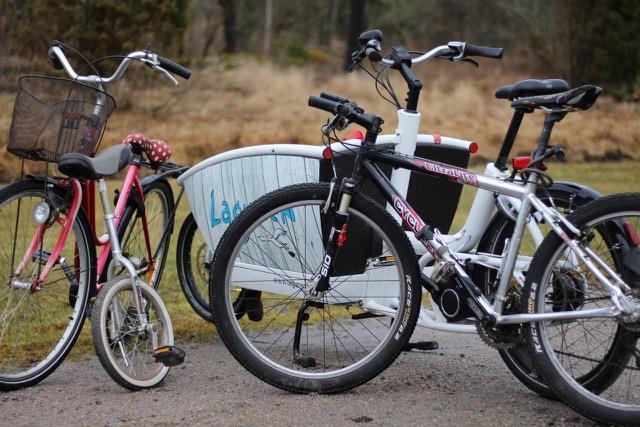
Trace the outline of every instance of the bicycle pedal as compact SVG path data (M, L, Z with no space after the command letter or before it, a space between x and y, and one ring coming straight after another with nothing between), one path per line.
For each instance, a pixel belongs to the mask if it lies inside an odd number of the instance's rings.
M408 343L403 346L402 351L411 351L414 349L422 351L437 350L439 346L438 342L434 341L420 341L418 342Z
M162 346L157 348L153 351L153 356L155 361L169 367L180 365L184 362L185 356L186 354L184 350L178 347L171 345L166 346Z

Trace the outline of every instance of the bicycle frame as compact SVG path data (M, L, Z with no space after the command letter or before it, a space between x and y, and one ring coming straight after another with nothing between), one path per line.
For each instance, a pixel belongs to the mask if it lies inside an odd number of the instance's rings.
M97 266L96 273L98 278L103 278L108 257L116 248L119 252L119 243L117 237L117 231L131 195L131 191L135 191L138 197L143 201L143 189L137 174L140 166L132 162L128 168L120 192L114 213L110 213L109 204L110 202L106 196L106 185L103 180L98 180L100 190L105 217L109 216L113 218L113 234L106 223L107 231L102 236L98 236L95 221L95 198L93 193L95 185L93 181L81 182L76 179L68 179L73 196L68 213L63 220L57 219L63 228L54 248L36 282L30 285L33 290L42 285L53 266L59 259L60 253L65 244L72 226L81 207L87 212L91 212L90 220L95 245L101 247L97 260ZM14 277L18 277L20 273L32 258L37 249L41 244L47 224L39 225L26 253L14 271ZM150 261L149 265L152 273L153 257L145 212L142 211L142 226L146 249ZM134 278L138 273L133 266L129 266L117 259ZM96 293L100 291L105 282L101 281L96 284ZM128 263L127 258L121 257ZM111 236L116 236L112 240Z
M596 264L603 269L603 262L587 261L587 254L581 250L577 241L567 235L567 229L577 237L580 233L554 209L548 207L535 196L536 184L532 182L518 184L426 159L405 156L396 152L374 151L361 153L361 168L377 186L407 229L411 230L415 238L423 244L432 257L439 259L437 246L443 245L424 233L427 225L375 163L382 163L406 170L452 180L484 190L508 196L520 201L520 208L511 242L501 264L499 285L493 306L484 296L479 297L479 302L484 310L495 317L497 324L515 324L545 320L610 317L623 312L625 298L619 287L624 282L610 269L605 269L606 276L597 269ZM513 272L516 266L522 235L532 208L541 213L553 230L565 239L577 258L591 266L594 273L611 294L614 305L609 308L538 314L502 315L503 306ZM243 288L288 295L297 285L305 283L304 274L288 271L286 275L290 280L282 281L281 276L266 268L237 262L233 275L233 281L243 282ZM365 273L354 275L344 281L349 286L343 286L339 296L325 294L328 303L347 303L366 295L362 283L367 278ZM383 304L381 300L392 300L393 295L384 295L384 285L376 289L377 298L365 299L362 308L375 314L394 316L396 311L392 306ZM469 325L450 324L454 326L469 328ZM383 274L384 267L378 270ZM468 330L456 330L463 333Z
M519 199L521 203L512 238L502 262L499 286L492 306L484 296L478 297L478 302L486 312L495 317L497 324L516 324L539 321L586 318L611 317L621 313L633 311L633 307L627 304L627 300L620 288L630 289L619 276L594 254L580 246L576 238L580 236L580 232L558 212L554 209L546 206L535 194L536 189L535 178L521 186L468 170L425 159L407 157L393 153L374 151L362 155L361 165L400 217L404 226L413 231L415 238L423 243L435 260L443 260L439 254L443 242L438 242L437 236L431 238L424 232L428 226L417 214L405 199L374 163L378 162L408 170L455 180L460 183ZM502 311L520 248L520 244L528 216L533 209L541 213L554 232L564 240L574 255L585 264L609 293L613 303L613 307L554 313L502 315Z

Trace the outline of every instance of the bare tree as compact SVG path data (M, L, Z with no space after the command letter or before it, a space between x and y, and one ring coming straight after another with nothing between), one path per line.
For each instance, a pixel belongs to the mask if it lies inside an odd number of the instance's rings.
M265 0L264 30L263 49L263 56L270 56L271 52L272 44L272 40L273 8L273 0Z
M236 19L235 0L218 0L223 12L224 32L224 52L229 54L231 53L235 53L236 49Z
M365 0L350 0L350 13L347 39L345 55L345 69L349 67L352 62L351 57L351 53L359 48L357 41L358 36L365 30L366 23L365 16Z

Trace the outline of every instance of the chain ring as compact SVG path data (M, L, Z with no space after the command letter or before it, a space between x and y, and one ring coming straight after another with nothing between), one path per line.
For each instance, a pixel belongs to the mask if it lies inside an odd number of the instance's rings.
M510 336L501 331L494 328L486 328L479 323L481 322L476 322L476 329L479 336L485 344L498 350L504 350L515 347L522 343L522 334L519 325L506 325L510 328L512 326L516 328L516 334Z

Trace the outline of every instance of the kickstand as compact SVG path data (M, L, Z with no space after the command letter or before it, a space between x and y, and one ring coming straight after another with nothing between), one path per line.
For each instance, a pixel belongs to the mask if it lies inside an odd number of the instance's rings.
M294 362L305 368L316 367L316 362L314 358L310 356L302 356L299 351L302 323L309 319L309 314L305 311L310 307L323 308L323 304L315 301L304 301L298 311L296 321L293 344L293 356Z

